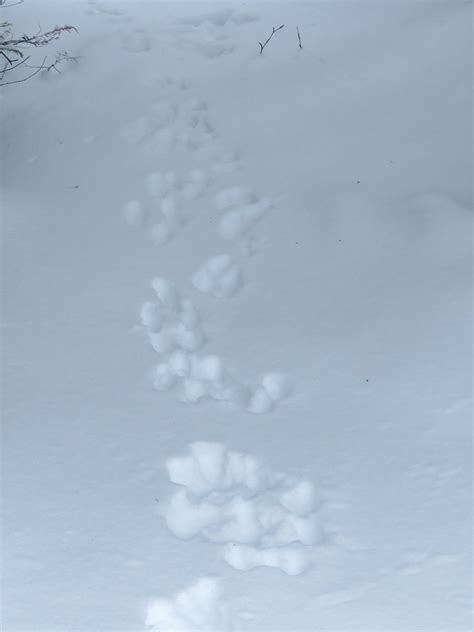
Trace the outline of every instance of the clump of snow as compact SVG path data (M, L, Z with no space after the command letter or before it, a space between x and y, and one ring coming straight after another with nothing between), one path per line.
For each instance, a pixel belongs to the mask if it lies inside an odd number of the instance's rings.
M266 413L272 410L273 406L273 401L266 389L259 385L252 394L249 400L247 407L249 411L253 413L258 414Z
M301 574L309 567L310 563L307 552L300 547L281 547L261 549L243 544L231 544L226 547L224 554L225 561L236 570L247 571L264 566L279 569L291 576Z
M291 385L288 377L284 374L276 372L264 374L262 381L262 386L272 401L276 402L288 396L291 391Z
M155 291L159 300L163 305L165 307L172 312L176 312L178 309L180 300L177 288L171 281L160 277L156 277L151 281L151 286Z
M158 391L165 391L170 389L174 386L175 382L175 377L169 367L167 363L159 363L155 368L152 375L153 383L153 387Z
M196 403L205 397L209 395L209 385L204 381L193 378L189 378L184 380L183 385L183 389L182 400L188 403Z
M153 600L148 606L145 621L145 625L153 632L230 632L233 628L232 617L229 607L223 598L222 590L218 580L211 577L202 577L189 587L177 593L170 598L161 598Z
M227 239L234 239L247 233L265 214L271 207L272 203L269 198L263 198L255 202L227 212L221 217L219 224L219 233L222 238Z
M277 372L272 372L264 375L260 384L252 391L246 407L251 413L258 414L266 413L271 411L276 403L285 398L291 393L291 384L289 378L285 374Z
M268 469L252 455L227 450L223 444L199 442L190 445L188 455L168 459L166 463L170 481L182 487L171 498L166 508L165 519L168 527L178 538L187 539L199 536L211 542L229 545L224 555L227 562L236 568L247 570L256 566L273 566L289 574L300 574L309 564L309 548L321 539L321 529L315 513L316 502L313 486L309 481L295 479ZM189 397L200 397L200 385L193 383Z
M210 293L219 298L228 297L232 296L241 285L241 269L232 259L229 255L225 254L212 257L196 271L192 277L192 283L198 290L204 293Z

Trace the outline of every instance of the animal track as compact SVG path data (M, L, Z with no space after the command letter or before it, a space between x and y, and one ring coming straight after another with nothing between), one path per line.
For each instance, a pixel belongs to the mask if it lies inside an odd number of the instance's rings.
M170 281L157 277L152 282L152 287L156 293L157 300L145 302L140 311L141 321L147 332L150 343L157 353L167 354L176 349L183 349L189 351L194 351L202 345L204 337L199 325L199 316L191 302L180 298L175 286Z
M230 188L219 191L215 197L215 205L217 210L223 212L218 225L218 231L220 236L225 239L234 239L245 236L250 230L266 213L271 208L272 203L271 199L266 197L260 198L253 192L242 187L235 186Z
M179 106L180 100L171 104L158 104L150 108L147 115L141 116L131 121L122 128L120 135L127 144L132 145L143 144L144 151L151 153L168 153L177 148L181 148L187 151L200 149L215 139L216 135L207 115L207 106L205 102L193 100Z
M154 388L158 391L164 391L179 387L181 401L194 404L204 399L230 402L245 407L252 413L259 414L269 412L275 404L289 395L291 390L288 378L282 373L266 373L257 387L244 384L235 379L226 368L219 355L196 353L205 344L205 336L201 326L198 311L190 300L181 297L175 285L169 280L158 277L152 281L151 286L156 295L155 300L143 303L140 309L140 322L146 333L151 347L162 357L150 375Z
M274 407L276 403L286 398L291 392L291 385L288 377L284 374L276 372L272 372L264 375L260 384L252 393L247 405L249 411L256 414L265 413L271 411Z
M192 16L180 19L180 23L193 26L198 27L207 22L213 25L218 27L222 27L226 24L233 14L233 10L229 9L220 10L204 13L200 15Z
M313 484L306 480L298 480L268 469L252 455L227 450L222 444L199 442L190 445L188 455L168 459L166 464L171 482L182 487L171 497L165 512L165 519L168 527L178 538L189 539L198 536L210 542L226 546L223 557L230 565L239 570L247 570L259 566L268 566L277 568L290 575L301 574L309 565L309 547L321 541L322 531L314 512L317 504Z
M186 47L209 59L213 59L230 54L235 50L236 46L233 44L225 42L231 37L236 27L241 27L260 18L257 15L249 12L232 10L233 9L221 9L223 10L213 11L189 17L179 20L180 25L193 27L200 34L201 39L197 41L195 37L186 39L185 42ZM183 40L180 45L183 46Z
M204 399L232 402L244 407L251 413L260 414L270 412L279 401L288 395L290 390L287 378L280 373L267 373L258 385L249 385L231 375L218 355L197 353L205 342L198 314L190 300L180 298L174 284L160 277L152 283L157 296L156 300L144 302L140 311L140 318L151 346L162 357L150 376L157 391L179 388L181 400L188 403L196 403ZM152 241L160 246L170 241L188 220L191 203L209 193L213 180L221 174L234 171L238 165L238 155L220 156L207 152L208 170L192 169L186 174L177 174L172 170L152 172L145 177L146 200L137 199L127 202L122 209L124 220L131 226L143 227ZM194 98L182 98L182 91L187 89L187 83L170 78L165 78L158 81L161 91L170 93L171 105L156 104L148 109L148 114L137 118L122 129L121 136L128 144L172 150L179 146L186 149L194 149L215 138L215 133L209 122L206 101ZM253 251L253 242L249 236L250 230L263 216L271 206L270 198L262 198L246 187L234 186L217 192L215 196L215 208L222 213L219 222L219 235L226 239L241 239L242 253L248 255ZM219 298L231 297L242 285L241 267L227 253L210 258L192 274L191 281L196 289ZM224 13L229 20L233 11ZM176 100L175 92L181 93Z
M192 277L192 282L195 288L204 293L210 293L219 298L232 296L242 284L242 273L239 265L233 262L232 258L229 255L225 254L212 257L196 271Z
M268 198L263 198L257 202L229 211L223 215L219 222L219 235L225 239L233 239L245 235L264 215L271 206L271 200Z
M211 176L201 169L194 169L181 181L173 171L151 173L145 179L145 188L149 198L145 203L139 200L131 200L124 205L122 213L125 220L130 226L144 226L149 222L148 235L154 242L161 245L169 241L189 219L184 211L190 202L202 196L207 190L211 182Z
M233 619L229 607L223 598L221 586L217 579L209 577L202 577L186 589L177 593L170 599L161 598L153 601L148 606L145 620L145 624L153 632L178 631L189 632L208 631L225 632L233 630Z
M215 399L236 401L239 397L239 387L228 377L219 356L194 353L203 345L205 338L201 328L199 314L190 300L181 298L175 286L170 281L157 277L151 284L156 293L156 300L144 302L140 311L140 319L153 349L162 356L161 362L154 369L151 376L155 390L161 391L170 389L178 385L181 385L181 399L189 403L195 403L206 397Z
M224 554L224 558L227 563L237 570L246 571L263 566L279 569L289 575L298 575L305 571L309 564L307 553L303 547L294 546L290 547L282 547L268 548L263 550L245 545L237 545L233 544L227 546Z

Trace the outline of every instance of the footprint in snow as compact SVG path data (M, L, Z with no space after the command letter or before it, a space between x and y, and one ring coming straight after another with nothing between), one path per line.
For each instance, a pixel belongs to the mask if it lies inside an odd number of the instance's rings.
M186 540L198 537L221 546L224 560L235 569L244 571L263 566L278 569L289 575L299 575L309 567L311 547L322 540L322 529L316 514L318 502L313 484L307 480L294 478L267 468L253 455L228 450L223 444L198 442L190 445L187 455L167 459L166 465L171 482L181 487L172 496L164 509L164 518L169 529L179 538Z
M231 612L229 605L224 598L219 580L211 577L201 577L187 588L176 593L170 598L160 598L152 600L148 605L145 620L146 627L152 631L161 632L165 630L192 630L196 632L200 630L227 632L235 629L234 625L235 617Z
M218 298L229 297L233 295L242 286L242 273L239 265L234 262L228 253L212 257L195 272L192 277L192 283L196 289L203 293L209 293Z
M154 351L160 355L160 361L149 375L157 392L178 388L181 401L194 404L204 399L230 402L246 407L251 413L260 414L268 412L276 405L290 394L291 388L287 377L280 373L266 373L257 387L244 384L235 379L227 369L219 356L214 354L204 354L199 351L206 341L198 312L190 300L182 298L173 283L163 278L155 278L152 282L152 288L155 292L155 300L145 301L140 310L140 322Z

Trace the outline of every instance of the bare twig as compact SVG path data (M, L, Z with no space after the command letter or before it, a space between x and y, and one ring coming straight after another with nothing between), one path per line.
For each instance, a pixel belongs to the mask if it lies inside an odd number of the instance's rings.
M24 82L36 75L43 69L45 68L46 57L44 57L42 65L36 68L35 72L34 72L27 76L21 79L7 82L0 83L0 87L2 86L15 84Z
M24 35L18 39L13 39L3 43L2 45L14 46L29 45L36 47L44 46L57 39L65 32L78 32L75 27L69 25L65 25L61 27L57 26L50 31L43 33L39 30L35 35L30 36Z
M22 59L16 63L10 65L6 63L5 64L4 68L0 71L0 82L7 71L8 72L9 72L20 66L30 59L30 57L29 56Z
M278 27L277 28L273 27L272 32L268 38L263 44L260 42L258 42L260 46L260 54L262 54L265 47L271 39L274 34L285 26L284 24L283 24Z
M43 61L42 65L38 66L26 65L27 68L34 69L42 70L43 69L48 72L54 70L60 74L62 73L57 67L60 63L64 61L77 63L80 57L74 57L70 56L65 52L58 52L56 55L55 61L49 65L45 63L46 57Z
M43 33L40 26L38 30L34 35L24 35L19 38L12 37L12 30L10 22L2 22L0 25L0 58L5 60L4 67L0 71L0 85L10 85L13 83L20 83L29 79L43 70L60 72L57 66L63 61L73 61L77 62L78 57L69 57L66 52L61 52L57 53L53 62L48 65L46 62L47 57L44 58L40 66L34 66L26 64L22 67L36 70L25 77L14 81L2 82L6 72L13 70L28 60L31 56L26 56L22 49L29 47L37 48L45 46L54 41L59 39L64 33L77 32L76 28L70 25L58 26ZM6 6L7 0L0 0L0 6ZM14 54L18 58L13 58Z
M300 49L304 48L302 46L301 38L298 26L296 26L297 33L298 37L299 47Z
M77 63L79 58L80 57L74 57L70 56L65 52L57 53L55 61L46 68L47 71L54 70L60 74L62 73L57 67L60 63L64 61Z
M0 54L4 57L7 63L11 65L15 63L18 60L13 60L8 57L4 51L0 50Z

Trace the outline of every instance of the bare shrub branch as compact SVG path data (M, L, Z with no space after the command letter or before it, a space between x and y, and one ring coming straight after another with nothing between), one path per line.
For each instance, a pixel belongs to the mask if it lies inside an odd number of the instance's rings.
M17 83L21 83L26 81L36 75L42 70L45 68L45 64L47 57L44 57L42 65L37 67L37 69L32 73L20 79L11 81L3 82L0 83L0 86L16 84ZM2 70L2 78L5 73L5 69L3 72Z
M38 67L24 63L30 59L30 55L26 56L24 50L29 47L38 48L46 46L52 42L57 40L65 33L78 32L75 27L67 24L62 26L56 26L51 30L43 32L40 27L36 34L31 35L23 34L21 37L17 38L12 35L12 25L8 22L2 22L0 25L0 56L4 61L4 66L0 71L0 86L23 82L31 78L37 74L42 70L60 72L58 66L61 62L68 61L73 61L77 62L78 57L71 57L65 52L60 52L56 53L54 61L47 65L47 56ZM23 78L13 81L3 81L5 74L17 68L22 65L26 68L35 70ZM6 5L6 0L0 0L0 7L9 6L13 6L10 4Z
M27 45L35 47L39 47L47 45L53 41L58 40L64 32L78 32L75 27L68 25L63 26L57 26L51 30L43 33L39 31L35 34L31 36L24 34L20 39L11 39L0 43L0 46L4 46L19 47Z
M283 24L278 27L277 28L273 27L272 32L268 38L263 44L260 42L258 42L260 46L260 54L262 54L265 47L271 39L276 32L282 29L285 25Z

